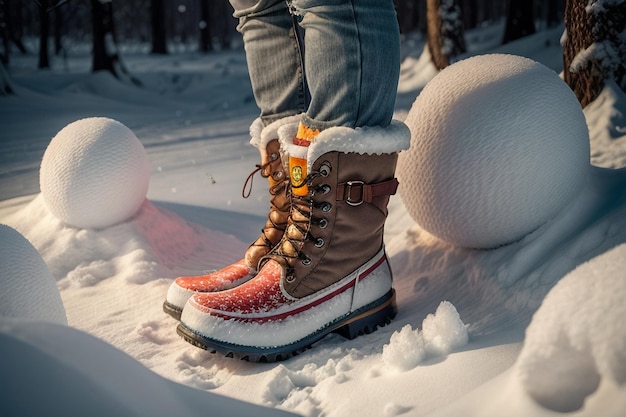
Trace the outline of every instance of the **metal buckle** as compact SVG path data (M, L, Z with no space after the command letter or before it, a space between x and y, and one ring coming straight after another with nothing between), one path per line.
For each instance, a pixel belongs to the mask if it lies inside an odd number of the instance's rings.
M359 206L364 202L363 197L363 186L366 184L362 181L355 180L357 181L347 181L345 191L344 193L345 197L345 201L348 205L353 206ZM360 186L361 188L360 199L357 201L353 200L351 195L353 186Z

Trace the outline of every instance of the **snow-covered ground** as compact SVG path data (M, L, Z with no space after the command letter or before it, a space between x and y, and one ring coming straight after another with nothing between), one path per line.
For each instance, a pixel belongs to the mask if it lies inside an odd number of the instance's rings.
M242 51L226 51L204 56L191 54L157 57L130 54L123 56L130 70L143 82L143 88L120 84L107 74L90 74L88 56L70 57L67 63L55 62L52 71L35 71L34 57L13 57L11 72L17 95L0 99L0 222L15 228L39 251L59 289L69 327L37 310L40 318L0 318L1 415L199 415L210 415L406 416L622 416L626 414L626 329L621 323L626 313L626 170L626 96L612 84L584 112L589 127L592 169L574 201L549 223L515 243L492 250L466 250L443 243L416 226L398 195L392 199L385 240L393 269L400 313L390 325L349 342L333 334L305 352L284 362L269 364L248 363L211 354L185 343L175 333L176 322L160 310L173 277L214 269L237 259L259 232L268 206L264 180L256 179L250 199L241 199L241 187L259 157L249 144L248 127L257 115ZM152 168L147 199L132 220L99 230L70 228L49 212L39 189L39 167L48 143L63 127L76 120L94 116L114 118L130 128L145 147ZM557 72L561 71L560 29L547 31L503 47L498 46L501 25L468 33L471 55L495 52L517 54L537 60ZM404 120L416 95L436 73L421 54L423 41L406 39L396 117ZM1 274L3 296L23 289L39 285L35 276L22 286ZM3 241L1 262L27 262L11 254ZM0 229L1 239L18 239L6 229ZM55 300L54 295L36 299Z

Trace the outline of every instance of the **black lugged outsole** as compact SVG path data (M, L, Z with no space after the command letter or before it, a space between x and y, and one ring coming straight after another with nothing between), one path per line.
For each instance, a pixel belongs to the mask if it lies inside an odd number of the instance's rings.
M180 321L182 313L182 309L166 301L163 304L163 311L167 314L174 318L175 320Z
M336 333L350 340L362 335L370 333L390 323L397 313L397 308L395 302L395 293L393 288L383 297L349 314L330 323L323 328L295 342L286 345L273 347L260 347L237 345L209 338L194 331L181 322L177 328L177 333L187 342L195 346L213 353L218 353L228 357L254 362L272 362L281 361L297 355L307 350L316 342L322 339L331 333Z

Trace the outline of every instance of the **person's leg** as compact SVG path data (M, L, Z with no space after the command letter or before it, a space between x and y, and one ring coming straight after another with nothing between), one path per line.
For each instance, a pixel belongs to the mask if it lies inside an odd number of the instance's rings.
M261 116L251 127L251 142L259 151L262 160L257 169L269 180L270 208L266 223L256 241L251 244L240 261L208 274L193 276L179 277L170 286L163 307L164 311L178 320L186 302L194 294L220 291L238 286L255 276L259 260L271 250L281 239L285 229L290 209L290 200L287 186L289 179L282 160L287 156L278 143L278 130L282 125L298 124L300 114L304 111L306 103L301 54L293 19L284 0L245 1L231 0L235 17L239 18L238 29L243 36L251 81L256 101L261 111Z
M293 0L294 11L304 29L305 69L312 100L298 126L285 126L278 131L281 146L289 157L291 205L286 229L281 240L260 262L261 269L253 279L234 289L191 297L185 306L178 331L189 343L225 354L255 360L280 360L300 351L333 331L352 338L386 324L396 313L391 271L384 251L383 232L389 196L395 193L398 184L394 174L398 152L408 147L410 139L408 128L400 122L391 123L397 89L399 69L399 35L392 0Z
M293 11L305 33L304 51L307 80L311 99L303 121L308 128L321 130L337 126L357 127L364 126L387 126L391 120L396 100L400 61L400 48L398 22L392 0L292 0Z
M261 118L266 126L284 117L302 113L306 110L307 99L301 50L293 19L285 0L263 0L257 1L231 0L235 15L239 20L238 30L243 37L250 77L256 102L261 111Z

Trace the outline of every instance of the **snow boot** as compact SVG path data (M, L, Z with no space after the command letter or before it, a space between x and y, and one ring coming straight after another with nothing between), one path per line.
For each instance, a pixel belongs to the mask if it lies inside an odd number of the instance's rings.
M243 194L246 198L246 186L256 172L260 172L262 176L268 178L271 205L266 223L257 240L250 245L245 253L244 258L219 270L204 275L179 277L170 286L162 309L167 313L179 321L184 305L193 294L219 291L232 288L249 280L257 273L259 260L268 253L281 239L287 224L290 202L287 194L288 190L289 178L286 172L277 132L280 127L291 123L297 125L299 117L294 116L279 120L264 128L259 118L251 126L251 144L258 148L261 155L261 162L245 181Z
M405 124L394 122L388 127L356 128L335 127L322 131L308 147L291 144L295 133L288 128L281 129L279 133L283 145L290 155L291 207L287 228L280 243L261 260L261 270L253 279L234 289L215 293L193 295L186 304L177 331L186 341L210 351L253 361L274 361L284 359L305 349L331 332L338 333L350 339L388 323L396 315L395 296L392 286L392 276L383 245L383 230L390 195L395 193L398 183L394 176L398 152L409 147L410 133Z

